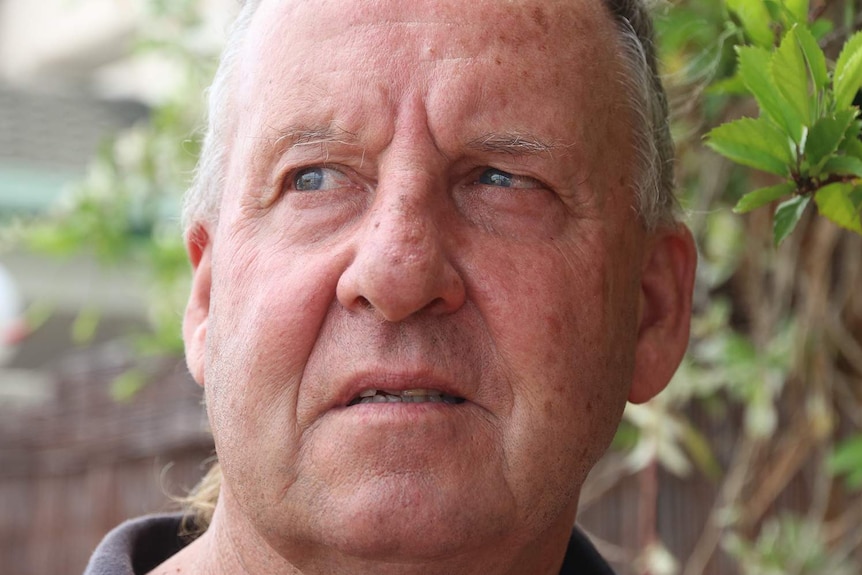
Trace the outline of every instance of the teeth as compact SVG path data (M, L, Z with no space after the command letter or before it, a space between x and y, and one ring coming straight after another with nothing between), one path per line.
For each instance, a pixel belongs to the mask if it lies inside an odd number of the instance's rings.
M423 389L414 389L410 390L405 390L399 393L402 397L407 396L421 396L442 395L440 392L431 390Z
M384 390L369 389L362 392L349 405L363 404L368 403L420 403L429 402L436 403L457 404L463 402L463 399L447 395L435 390L421 389L416 389L404 390L400 392L392 392Z

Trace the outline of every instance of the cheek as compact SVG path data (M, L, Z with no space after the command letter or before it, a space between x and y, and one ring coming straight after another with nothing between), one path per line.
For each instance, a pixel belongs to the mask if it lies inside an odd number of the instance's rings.
M483 275L483 291L477 297L486 301L484 315L511 388L512 408L507 428L506 449L509 468L528 470L546 475L548 491L568 498L607 446L613 434L624 406L631 375L634 339L630 336L620 339L615 336L622 330L635 333L634 317L627 302L637 299L634 291L608 290L609 259L607 246L581 242L578 247L547 244L532 254L519 254L513 249L506 252L511 259L484 260L490 264ZM526 489L530 488L529 473L515 478Z
M290 434L296 431L296 409L301 377L333 297L337 274L333 270L334 257L309 254L300 257L265 241L225 243L214 264L210 320L207 339L206 385L207 405L220 454L271 462L274 466L286 460L293 448Z

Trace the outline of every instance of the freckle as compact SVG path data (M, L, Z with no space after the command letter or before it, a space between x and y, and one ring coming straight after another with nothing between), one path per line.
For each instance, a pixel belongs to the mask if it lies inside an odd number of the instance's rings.
M380 222L378 221L374 223L374 229L378 229L380 225Z
M586 404L585 409L587 413L592 413L593 409L592 402L588 401Z
M544 403L544 410L547 415L552 415L554 411L554 402L550 400L549 400Z
M536 6L532 12L532 19L543 31L547 31L548 25L548 20L543 10L540 6Z

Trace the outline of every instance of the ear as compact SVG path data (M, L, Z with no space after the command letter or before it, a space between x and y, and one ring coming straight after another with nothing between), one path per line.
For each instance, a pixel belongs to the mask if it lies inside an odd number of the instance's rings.
M639 325L634 377L628 400L634 403L641 403L650 399L664 389L675 372L688 346L693 290L697 255L691 232L682 224L677 224L656 230L648 241L641 278Z
M183 321L183 336L186 354L186 361L191 374L199 385L204 386L205 357L207 326L210 302L212 250L209 234L202 224L196 224L187 234L186 245L189 258L193 268L193 273L191 290Z

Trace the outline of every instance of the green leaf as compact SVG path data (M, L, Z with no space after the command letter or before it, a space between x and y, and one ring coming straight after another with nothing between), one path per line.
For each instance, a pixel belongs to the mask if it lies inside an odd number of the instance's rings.
M826 18L822 18L813 22L810 26L810 30L813 36L818 40L822 39L834 30L834 23L830 20Z
M768 10L762 0L727 0L727 8L737 15L747 35L757 44L764 47L771 47L774 42L774 36L771 26L771 18Z
M833 76L833 86L835 94L835 105L839 110L850 106L857 91L862 83L862 30L853 35L845 44L837 61Z
M772 53L766 49L754 46L737 47L739 65L738 72L749 91L755 98L761 110L789 135L796 143L801 142L803 128L802 123L797 120L794 112L779 93L774 83L771 68Z
M98 327L101 318L101 314L99 310L92 307L88 307L79 312L72 325L71 339L77 345L85 345L91 343Z
M797 196L780 204L776 210L773 225L773 234L774 244L778 246L792 233L802 216L810 200L810 196Z
M696 427L687 422L683 424L682 442L691 458L695 464L705 476L714 479L721 477L722 471L721 466L715 456L708 440Z
M791 193L795 190L795 184L790 182L753 191L745 195L741 198L733 209L733 211L739 214L746 213L783 197Z
M862 142L857 137L851 138L846 138L840 147L840 151L846 154L846 155L862 159Z
M808 21L809 4L809 0L784 0L784 4L787 9L799 23L804 23Z
M707 146L738 163L764 171L788 177L790 173L790 166L795 162L790 150L790 140L782 131L772 125L764 118L755 119L743 118L719 126L707 134Z
M817 41L806 26L797 26L796 31L797 39L802 50L810 71L814 85L817 90L823 90L828 84L829 80L825 56Z
M805 148L805 155L812 167L819 166L824 159L837 151L857 113L855 109L841 110L833 117L825 117L816 122L807 135Z
M733 76L715 82L708 87L705 94L716 95L744 95L749 91L741 76L738 73Z
M845 140L851 139L852 140L858 140L862 131L862 121L859 120L857 115L857 119L851 122L846 131L844 136Z
M112 381L110 391L111 395L116 402L123 403L131 401L138 392L146 386L147 379L144 373L137 369L129 369L118 376Z
M860 205L862 194L862 190L852 183L836 183L825 186L815 193L815 201L821 214L840 226L855 232L862 234L862 219L860 219Z
M850 175L862 178L862 159L851 156L833 156L827 160L822 169L821 173L825 174Z
M784 37L779 47L774 54L771 63L771 69L776 87L794 112L795 119L800 123L807 126L811 124L811 100L809 91L808 74L805 58L799 43L797 32L798 26L794 26Z
M840 443L836 448L828 462L828 468L835 475L848 475L848 485L854 488L862 487L862 475L859 473L862 468L862 435L857 435Z

